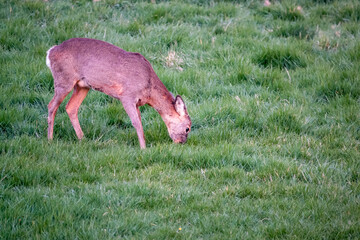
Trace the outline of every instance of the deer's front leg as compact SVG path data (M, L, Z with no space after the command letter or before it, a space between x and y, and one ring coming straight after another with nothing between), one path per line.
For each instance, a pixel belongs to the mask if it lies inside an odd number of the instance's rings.
M140 112L138 108L135 104L128 104L125 102L123 102L123 105L126 112L130 118L132 123L132 124L136 130L138 137L141 149L145 149L146 147L144 134L142 125L141 121L141 117Z

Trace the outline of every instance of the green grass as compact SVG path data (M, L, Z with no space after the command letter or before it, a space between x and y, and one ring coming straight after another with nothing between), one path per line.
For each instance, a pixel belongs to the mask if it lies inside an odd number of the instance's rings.
M127 1L105 0L95 3L91 1L38 1L0 0L0 239L298 239L360 239L360 4L354 0L273 1L270 7L263 7L263 1L210 1L196 0L174 1ZM79 118L86 138L79 143L64 108L69 96L60 107L55 120L54 141L47 141L47 105L53 95L53 79L45 63L46 51L52 46L72 37L88 37L108 41L126 50L140 52L150 61L158 75L171 92L183 95L193 122L192 131L185 146L173 144L161 119L155 110L147 106L141 107L147 150L140 150L136 133L120 102L99 92L91 91L80 108ZM176 53L174 60L167 59L170 51Z

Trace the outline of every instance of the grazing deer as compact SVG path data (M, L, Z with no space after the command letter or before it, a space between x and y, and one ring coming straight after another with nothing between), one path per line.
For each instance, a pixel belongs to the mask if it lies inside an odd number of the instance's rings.
M146 148L139 106L147 104L154 108L161 116L167 127L169 135L175 143L185 143L188 135L191 129L191 121L189 116L183 99L179 95L175 97L171 94L160 80L154 71L150 63L139 53L128 52L109 43L100 40L80 38L73 38L49 49L47 53L46 62L52 73L54 80L54 87L55 93L53 98L48 105L48 138L50 141L53 137L54 118L57 110L64 98L73 90L73 94L66 106L66 110L79 140L83 137L83 132L81 129L78 118L78 110L82 102L91 88L95 90L100 91L121 101L126 112L130 118L132 123L136 130L141 148Z

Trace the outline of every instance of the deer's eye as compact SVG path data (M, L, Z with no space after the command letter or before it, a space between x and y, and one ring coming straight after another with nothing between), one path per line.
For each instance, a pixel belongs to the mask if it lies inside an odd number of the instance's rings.
M188 133L190 129L188 128L186 128L186 133Z

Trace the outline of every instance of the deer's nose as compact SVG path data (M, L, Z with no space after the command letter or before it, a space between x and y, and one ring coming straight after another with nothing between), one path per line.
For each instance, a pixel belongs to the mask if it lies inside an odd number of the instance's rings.
M187 139L188 138L183 136L173 141L176 143L178 143L182 144L186 143Z

